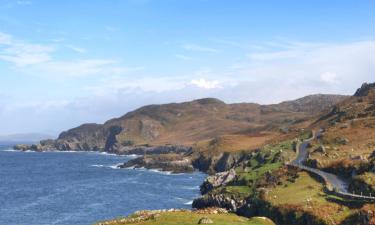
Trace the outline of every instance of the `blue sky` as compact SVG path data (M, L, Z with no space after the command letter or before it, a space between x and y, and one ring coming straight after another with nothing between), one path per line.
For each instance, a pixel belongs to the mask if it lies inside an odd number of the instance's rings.
M42 132L54 134L85 122L101 122L146 104L178 102L205 97L216 97L228 102L248 102L273 103L315 93L330 93L351 94L364 82L374 82L375 56L375 1L313 1L181 0L76 0L57 1L37 0L0 0L0 134L32 132Z

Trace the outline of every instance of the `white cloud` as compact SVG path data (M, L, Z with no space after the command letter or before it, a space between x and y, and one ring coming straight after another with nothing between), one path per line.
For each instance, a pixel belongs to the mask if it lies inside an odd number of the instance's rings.
M49 75L50 76L76 77L80 77L92 75L103 75L108 76L112 75L125 74L131 72L142 70L142 67L124 67L118 62L114 60L102 59L86 59L84 60L58 61L52 61L30 67L29 69L33 72L35 72Z
M0 59L6 61L13 63L17 66L24 66L36 64L45 62L51 60L51 54L55 49L51 46L38 44L34 44L13 38L10 34L0 33Z
M205 97L217 97L229 103L236 102L274 103L289 99L293 99L315 93L329 93L352 94L364 82L375 82L375 41L360 41L348 43L335 44L323 43L268 43L253 51L243 52L243 59L223 65L215 70L209 68L178 74L158 76L151 74L140 76L121 76L128 71L143 69L122 67L118 61L105 59L68 61L60 61L52 60L38 64L27 66L35 71L51 72L73 76L100 74L113 74L109 76L99 76L99 79L82 88L82 96L73 99L51 101L29 104L24 103L28 108L19 107L4 112L0 118L0 124L11 129L15 127L32 127L41 130L53 127L59 130L66 129L84 122L102 122L113 117L119 116L142 105L185 101ZM0 35L0 43L9 42L9 36ZM6 105L16 104L15 101L6 102ZM15 116L20 119L14 121Z
M71 45L67 45L66 47L74 51L74 52L81 53L85 53L88 51L86 49L79 47Z
M288 51L272 52L260 52L248 54L249 59L253 60L262 61L281 60L293 58L295 58L299 53L298 51L290 50L286 50Z
M110 59L94 59L90 58L86 59L66 60L62 60L56 59L53 55L59 49L58 46L54 46L32 43L17 39L8 34L0 32L0 60L9 62L16 66L21 71L23 71L29 74L44 74L49 76L72 77L92 75L108 75L125 74L129 72L139 71L143 67L126 67L116 60ZM77 53L85 53L87 50L83 48L72 45L65 45L64 47L68 48Z
M19 5L30 5L33 3L31 1L25 0L19 0L15 2Z
M3 45L9 45L11 43L12 39L12 37L8 34L7 34L0 32L0 44Z
M182 48L189 51L191 51L206 52L211 53L216 53L221 52L218 49L202 46L194 44L185 44L181 46L183 47Z
M338 81L338 75L334 73L328 72L323 72L325 73L321 74L320 79L321 77L321 80L327 83L337 83Z
M193 58L189 56L181 54L176 54L175 57L182 60L189 61L193 60Z
M209 89L211 89L219 87L219 81L215 80L210 81L202 78L200 79L192 80L190 83L200 88Z

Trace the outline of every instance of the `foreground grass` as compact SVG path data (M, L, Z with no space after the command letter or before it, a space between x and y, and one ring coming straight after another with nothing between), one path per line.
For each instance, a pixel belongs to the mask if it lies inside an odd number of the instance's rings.
M168 212L160 214L160 216L150 220L134 223L130 223L136 225L196 225L200 219L204 217L212 220L214 225L275 225L273 222L267 219L258 217L250 219L238 216L234 214L203 214L192 212ZM122 223L117 220L112 220L114 221L109 221L104 224L108 225L124 225L129 223Z

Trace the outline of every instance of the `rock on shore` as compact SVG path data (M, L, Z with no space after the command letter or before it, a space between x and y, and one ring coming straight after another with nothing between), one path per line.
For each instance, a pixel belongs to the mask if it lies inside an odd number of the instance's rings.
M131 167L137 168L156 169L163 171L169 171L175 173L180 173L193 172L194 170L190 159L179 154L162 154L158 155L145 155L135 159L129 161L118 167L122 168L126 168Z
M207 177L206 179L200 187L201 194L203 195L207 193L213 189L222 186L224 186L229 183L236 177L236 173L234 169L231 169L231 170L224 172L218 173L214 175Z

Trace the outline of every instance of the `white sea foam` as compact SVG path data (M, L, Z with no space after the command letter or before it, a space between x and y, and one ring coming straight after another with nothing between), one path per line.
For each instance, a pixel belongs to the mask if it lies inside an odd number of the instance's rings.
M2 150L0 151L9 152L20 152L20 150L8 149L6 150Z
M186 205L192 205L193 201L191 201L193 200L189 201L183 204Z
M182 187L183 189L190 190L199 190L199 186L186 186Z
M104 155L108 155L117 156L117 154L105 152L100 152L100 154Z
M109 168L114 169L120 169L119 166L123 164L121 163L117 164L108 166Z
M131 154L129 155L120 155L123 156L131 158L137 158L142 156L143 155Z
M159 169L146 169L144 170L148 171L161 174L166 175L178 175L183 173L174 173L171 171L163 171Z
M90 166L94 167L104 167L104 165L98 164L95 164Z
M81 152L81 153L85 151L76 151L69 150L67 151L54 151L52 152L66 153L80 153Z
M95 164L90 166L93 166L91 167L106 168L115 169L119 169L119 167L118 166L122 164L109 165Z
M93 153L96 151L89 151L73 150L53 150L49 151L45 151L47 152L62 153Z

